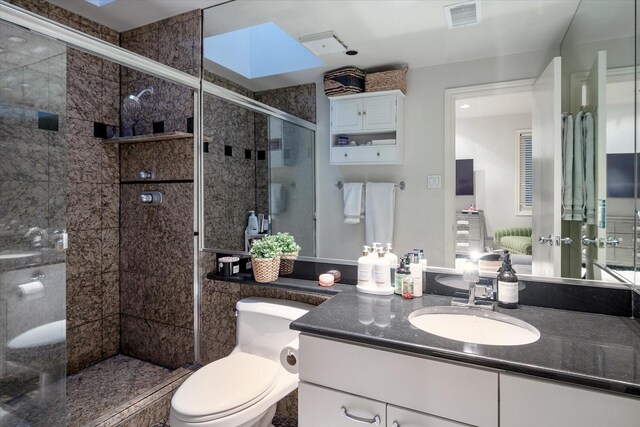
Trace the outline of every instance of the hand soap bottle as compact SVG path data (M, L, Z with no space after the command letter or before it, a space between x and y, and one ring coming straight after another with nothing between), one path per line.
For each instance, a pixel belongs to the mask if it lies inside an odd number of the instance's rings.
M374 282L378 288L385 289L391 286L390 275L390 267L388 259L385 256L384 250L381 247L378 251L378 258L374 264Z
M373 285L373 268L374 262L370 255L368 246L364 246L363 254L358 260L358 279L357 284L361 286L368 286Z
M517 276L512 268L510 256L509 252L505 250L502 267L498 271L499 273L497 277L498 287L498 293L497 298L499 307L511 309L517 308L519 297L519 285Z

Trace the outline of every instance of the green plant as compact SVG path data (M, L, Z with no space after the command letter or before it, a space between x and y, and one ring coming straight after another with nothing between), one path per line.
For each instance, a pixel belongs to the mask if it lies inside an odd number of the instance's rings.
M297 245L293 236L288 233L277 233L274 237L279 246L283 254L290 253L294 253L299 252L301 248Z
M281 248L274 235L268 235L254 241L252 245L250 251L251 256L255 258L274 258L279 257L283 254Z

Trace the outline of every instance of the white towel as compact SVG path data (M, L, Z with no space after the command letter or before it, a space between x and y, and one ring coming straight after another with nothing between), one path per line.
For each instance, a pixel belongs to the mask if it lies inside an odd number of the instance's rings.
M585 192L585 211L586 223L590 225L596 225L595 180L595 149L594 126L594 120L591 112L584 113L582 126L583 130L583 139L585 166L585 182L584 186Z
M283 184L279 183L270 183L270 214L272 215L280 213L284 209L285 197Z
M563 117L562 126L563 160L562 164L563 168L562 207L563 205L562 220L573 220L573 213L572 209L573 203L573 150L574 138L573 119L571 115L568 115Z
M344 212L344 223L349 224L356 224L360 222L360 218L362 211L363 199L362 195L363 191L363 183L359 182L353 183L345 183L343 186Z
M395 211L395 187L394 183L366 183L365 219L366 241L368 243L376 242L387 243L393 243L394 209Z

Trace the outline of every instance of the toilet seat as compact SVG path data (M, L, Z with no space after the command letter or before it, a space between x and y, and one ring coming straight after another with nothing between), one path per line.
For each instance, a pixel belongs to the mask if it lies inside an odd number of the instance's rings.
M240 411L254 404L272 391L276 384L279 372L282 368L274 361L265 358L242 352L237 352L203 367L190 376L180 387L176 392L172 400L172 413L176 418L185 422L205 422L225 417Z
M8 350L26 350L31 349L64 343L66 336L66 320L61 320L38 326L23 333L10 340L7 344Z

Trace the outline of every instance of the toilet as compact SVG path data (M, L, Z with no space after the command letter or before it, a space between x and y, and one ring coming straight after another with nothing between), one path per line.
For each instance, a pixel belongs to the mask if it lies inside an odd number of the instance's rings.
M236 346L229 356L206 365L191 375L178 389L172 398L169 423L171 427L271 427L277 402L296 389L298 385L298 375L288 372L280 363L280 351L298 337L298 332L289 329L290 323L309 311L313 306L297 302L264 298L248 298L237 302L236 307Z

